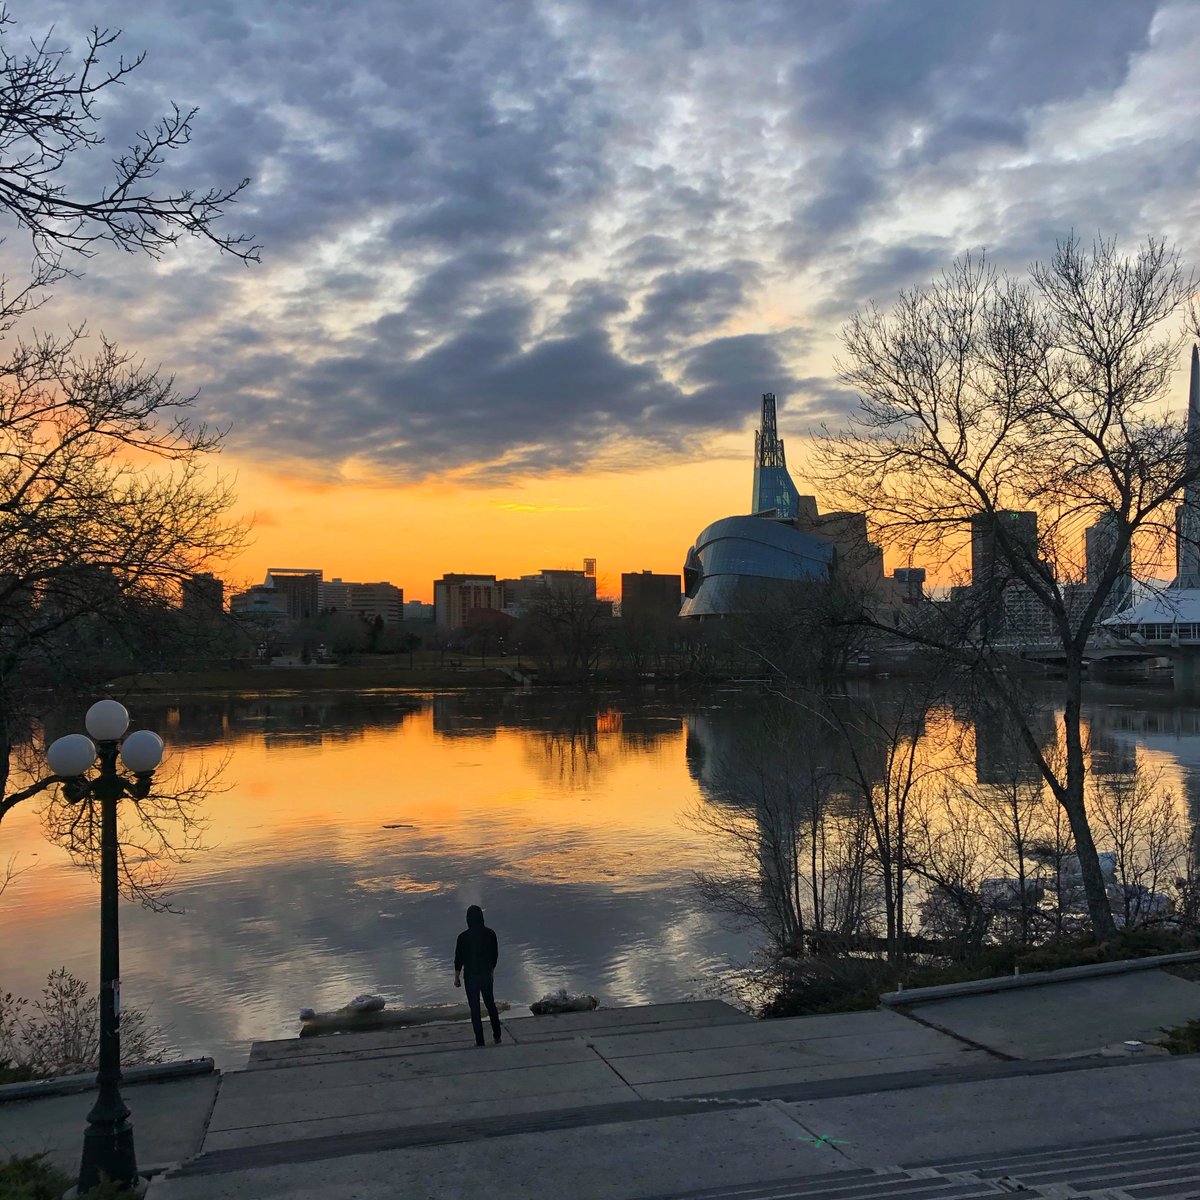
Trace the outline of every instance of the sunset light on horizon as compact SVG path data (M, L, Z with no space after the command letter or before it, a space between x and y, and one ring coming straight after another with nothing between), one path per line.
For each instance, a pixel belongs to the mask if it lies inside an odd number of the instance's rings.
M121 146L171 98L199 108L189 148L169 170L208 183L251 181L222 221L262 244L262 263L248 265L184 239L154 264L101 245L38 314L38 326L61 329L83 321L197 394L196 416L228 432L215 467L235 481L239 513L254 523L249 547L220 570L231 586L261 582L269 566L320 567L328 578L392 581L412 600L431 600L432 581L449 570L512 576L597 559L601 592L618 595L622 571L677 573L696 534L713 520L749 511L753 436L761 393L775 392L790 467L801 492L817 492L806 472L806 439L823 423L838 425L855 403L836 371L840 329L855 311L927 282L964 252L985 249L996 266L1019 273L1069 234L1113 236L1130 249L1150 233L1177 244L1186 263L1200 252L1194 138L1200 29L1195 5L1148 0L1060 5L692 4L677 6L412 4L296 14L288 4L149 6L111 0L102 17L145 62L105 114L107 143ZM81 48L94 14L67 0L49 0L15 19L53 24L55 46ZM15 277L25 247L10 237L0 254Z

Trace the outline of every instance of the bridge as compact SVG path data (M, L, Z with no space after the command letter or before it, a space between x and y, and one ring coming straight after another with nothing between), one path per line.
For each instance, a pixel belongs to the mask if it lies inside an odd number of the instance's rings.
M1200 682L1200 590L1187 589L1167 591L1104 621L1088 641L1084 661L1091 667L1117 666L1124 664L1148 663L1156 658L1170 661L1176 691L1193 693ZM1023 660L1051 665L1062 662L1065 656L1060 641L1038 633L998 639L997 647Z

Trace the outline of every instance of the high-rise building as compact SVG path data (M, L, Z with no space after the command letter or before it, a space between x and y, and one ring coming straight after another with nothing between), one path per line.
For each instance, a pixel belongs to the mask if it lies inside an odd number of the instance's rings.
M323 578L323 570L310 568L280 568L270 567L263 587L275 589L286 612L291 620L304 620L316 617L320 609L320 588Z
M679 614L682 597L680 575L656 574L648 570L644 570L639 573L623 573L621 579L621 611L623 617L658 614L675 616Z
M181 606L186 612L198 614L209 614L222 611L224 607L224 583L212 573L196 573L183 580L181 587Z
M917 604L923 599L927 570L923 567L910 567L896 568L892 576L899 599L904 603Z
M588 574L586 570L566 569L544 569L540 572L500 581L504 594L503 608L512 615L518 616L538 593L548 591L565 593L596 600L597 579L594 573Z
M801 512L791 523L799 530L826 540L835 546L835 575L845 583L866 590L879 590L883 582L883 552L879 545L870 541L866 513L839 511L821 514L817 512L814 500L810 512L804 503L810 497L801 497Z
M1110 562L1118 535L1118 524L1116 514L1106 513L1094 524L1085 530L1086 583L1094 587L1099 583ZM1130 607L1132 603L1132 568L1130 547L1126 546L1117 575L1100 615L1103 618Z
M976 587L995 585L1012 575L1003 549L1006 544L1031 562L1036 561L1038 545L1038 525L1036 512L1028 511L1000 510L994 513L978 513L971 517L971 543L972 585Z
M1200 588L1200 479L1195 478L1185 487L1183 502L1177 514L1176 528L1177 536L1177 575L1174 586L1178 588ZM1197 472L1200 467L1200 350L1193 344L1190 366L1187 435L1187 465L1190 472Z
M980 613L980 634L986 638L1011 633L1033 635L1037 619L1025 586L1019 579L1014 580L1010 559L1016 557L1034 564L1038 557L1037 513L1032 511L999 510L974 514L971 519L971 585L978 602L983 601Z
M387 582L343 582L339 577L320 584L320 610L357 616L368 621L382 619L386 624L401 623L404 618L403 590Z
M285 627L290 619L283 596L273 587L265 585L254 585L245 591L235 594L230 598L229 611L236 618L246 620L252 619L277 627Z
M434 623L440 628L448 630L461 629L466 623L468 613L477 609L491 609L502 610L505 606L505 588L494 575L475 575L459 573L449 573L434 582Z

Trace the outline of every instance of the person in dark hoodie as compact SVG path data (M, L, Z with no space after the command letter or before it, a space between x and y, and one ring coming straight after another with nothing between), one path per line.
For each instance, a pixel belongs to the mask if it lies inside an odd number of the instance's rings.
M485 1046L480 1007L481 996L487 1009L491 1024L494 1042L498 1044L501 1040L501 1026L493 991L493 975L498 959L498 944L495 932L485 925L483 911L478 905L471 905L466 912L467 929L458 935L455 954L455 987L461 986L464 975L466 991L476 1043L480 1047Z

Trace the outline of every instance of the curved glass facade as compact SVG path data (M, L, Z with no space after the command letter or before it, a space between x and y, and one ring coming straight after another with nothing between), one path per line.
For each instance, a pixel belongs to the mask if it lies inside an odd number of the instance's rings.
M684 568L685 598L680 614L683 618L717 616L749 611L762 601L774 584L803 581L826 582L835 557L834 543L799 531L785 522L756 516L737 516L720 519L704 529L688 552Z

